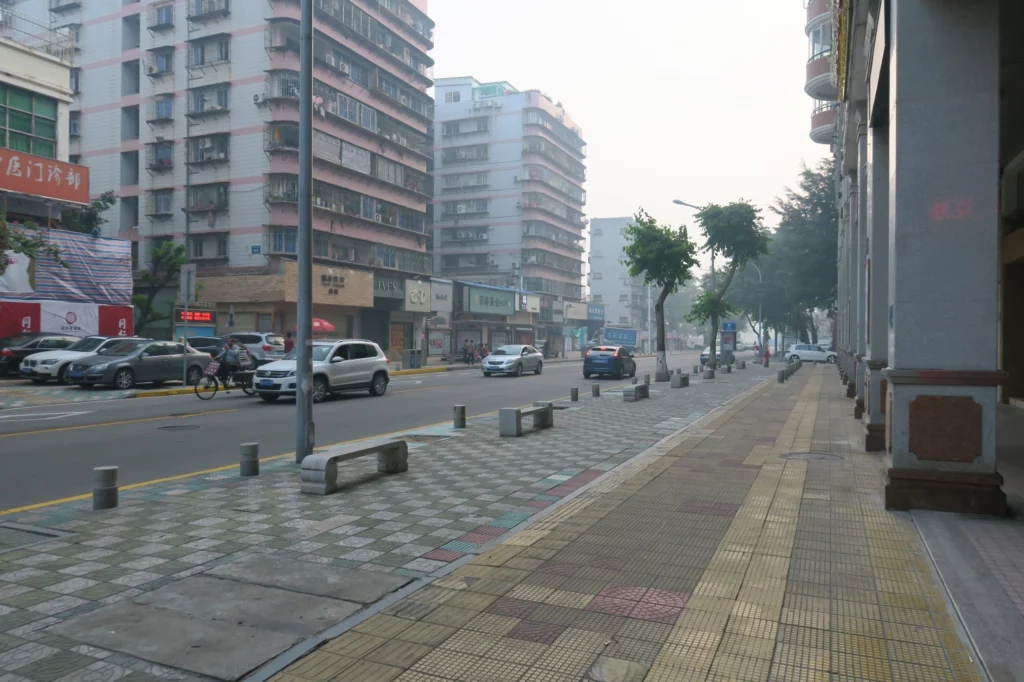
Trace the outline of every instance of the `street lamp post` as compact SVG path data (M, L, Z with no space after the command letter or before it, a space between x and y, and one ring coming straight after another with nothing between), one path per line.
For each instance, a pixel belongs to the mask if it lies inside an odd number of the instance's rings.
M297 265L297 323L295 460L300 463L312 453L315 440L312 398L312 213L313 96L313 53L314 41L313 0L302 0L300 8L300 32L299 147Z

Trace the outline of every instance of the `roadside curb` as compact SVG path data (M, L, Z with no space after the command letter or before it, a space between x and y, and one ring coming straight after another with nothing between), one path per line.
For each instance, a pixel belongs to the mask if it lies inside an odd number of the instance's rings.
M182 395L192 394L196 392L195 386L194 387L178 388L152 391L138 392L133 396L129 397L138 399L164 397ZM200 389L199 392L210 392L212 389Z

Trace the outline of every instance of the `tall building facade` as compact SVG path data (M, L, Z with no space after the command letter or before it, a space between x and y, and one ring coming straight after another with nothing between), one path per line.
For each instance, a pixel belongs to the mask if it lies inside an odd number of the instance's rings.
M435 88L433 253L435 271L449 278L523 290L539 298L537 339L561 336L565 301L582 301L586 194L584 190L586 147L581 131L560 103L536 90L519 91L506 82L482 83L470 77L438 79Z
M610 325L625 326L646 331L648 323L648 302L647 288L640 279L631 277L627 266L623 264L624 249L627 244L626 228L633 220L629 217L615 218L593 218L590 224L590 271L589 276L590 298L593 303L604 304L605 322Z
M837 88L833 76L832 65L835 59L833 49L833 36L834 26L830 9L830 0L805 0L807 15L805 30L808 42L808 58L806 69L805 91L814 101L811 117L810 136L814 142L822 144L832 144L835 132Z
M74 34L77 52L70 82L74 95L71 114L72 158L92 169L93 194L115 190L119 204L108 214L110 232L134 240L142 268L151 262L154 249L169 239L186 245L189 261L198 264L202 303L219 310L219 332L232 328L282 332L295 324L295 291L290 288L296 252L300 3L296 0L150 0L112 3L107 0L26 0L20 5ZM415 345L422 336L422 320L430 310L421 301L433 268L426 250L426 209L432 192L427 167L432 148L427 132L433 116L433 100L425 93L432 84L432 27L423 0L319 0L315 4L314 258L314 314L333 323L340 333L370 337L388 347Z

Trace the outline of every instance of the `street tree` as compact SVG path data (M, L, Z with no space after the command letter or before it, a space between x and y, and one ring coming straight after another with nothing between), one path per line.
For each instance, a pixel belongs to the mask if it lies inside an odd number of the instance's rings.
M657 286L660 290L655 305L655 311L657 328L656 365L656 381L669 381L669 373L666 354L665 301L691 278L693 268L697 265L696 252L698 247L690 240L686 226L677 228L661 225L641 207L626 229L627 246L623 249L626 257L622 262L628 267L631 277L642 277L645 285Z
M96 237L100 236L102 226L108 222L103 214L117 202L114 191L106 191L86 206L62 211L61 221L63 226L66 230L87 234L91 234Z
M140 335L147 326L171 318L173 302L162 308L154 304L159 293L168 288L178 279L181 268L185 261L185 246L171 241L165 241L153 250L148 269L140 269L136 291L131 300L136 309L135 322L135 332Z
M696 217L705 239L704 251L727 260L722 281L715 281L693 306L689 320L711 323L710 367L715 368L717 364L716 343L720 320L734 310L725 297L738 270L750 263L758 261L768 253L769 233L762 223L760 210L748 202L740 200L724 206L715 204L709 205L698 212Z
M41 258L50 258L67 269L68 265L62 259L58 248L49 242L38 226L33 223L24 223L13 225L8 222L4 214L0 214L0 276L4 275L12 261L10 254L21 255L33 260Z

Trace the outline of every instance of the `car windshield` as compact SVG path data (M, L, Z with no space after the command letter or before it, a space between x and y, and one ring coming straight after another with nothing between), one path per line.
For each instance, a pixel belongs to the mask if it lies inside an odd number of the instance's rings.
M265 338L267 344L277 346L284 346L284 337L280 335L276 334L268 334Z
M91 352L96 350L107 339L97 338L84 338L66 348L67 351L86 352Z
M501 346L495 349L491 353L491 355L517 355L521 354L523 346L507 345L505 346Z
M326 361L333 347L330 345L313 345L313 362L321 362ZM297 360L297 349L294 349L283 356L282 360Z
M147 344L150 342L137 340L125 340L113 344L99 351L97 355L110 356L124 356L132 354L136 350L143 344Z

